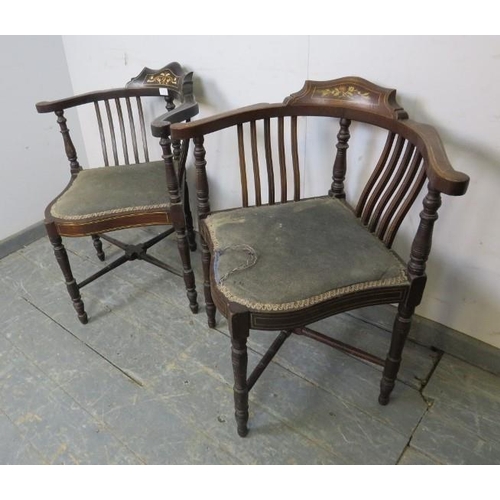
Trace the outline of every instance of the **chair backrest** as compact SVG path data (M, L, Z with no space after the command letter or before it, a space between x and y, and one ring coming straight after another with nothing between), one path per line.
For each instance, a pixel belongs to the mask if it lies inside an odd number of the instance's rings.
M185 72L178 63L174 62L158 70L144 68L139 75L129 81L125 87L91 92L64 99L48 102L41 102L36 105L37 111L41 113L54 112L57 116L72 174L77 174L81 169L73 142L70 136L64 113L66 109L82 106L82 112L92 112L95 129L99 132L103 166L149 162L151 157L148 141L149 129L149 122L158 115L158 107L146 107L145 98L164 98L167 112L161 117L167 121L188 120L199 111L193 96L192 72ZM155 152L160 153L160 148Z
M205 160L204 135L220 130L233 128L234 139L237 143L241 191L241 206L282 203L292 200L299 201L303 196L301 190L301 162L306 156L304 150L311 142L308 117L339 118L339 124L335 131L330 120L316 141L328 144L333 154L329 162L333 167L332 181L328 191L329 196L346 199L344 184L348 172L347 151L352 132L351 122L357 121L385 130L387 137L377 159L372 162L372 172L353 208L356 215L387 247L391 247L399 227L428 178L430 190L453 195L463 194L467 188L469 177L452 169L436 132L432 127L411 121L402 107L396 102L396 90L381 87L356 76L327 81L307 81L302 90L290 96L281 104L260 104L194 122L188 125L172 125L172 139L194 138L198 185L198 215L203 218L210 212L209 194ZM301 119L303 129L301 134L299 124Z

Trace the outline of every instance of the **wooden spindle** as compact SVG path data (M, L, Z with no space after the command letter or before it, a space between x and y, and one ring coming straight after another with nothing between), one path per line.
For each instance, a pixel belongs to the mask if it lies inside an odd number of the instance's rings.
M168 95L164 97L165 101L165 106L168 112L169 112L175 109L175 105L173 95L172 97L169 93Z
M171 204L176 204L181 202L181 198L179 188L177 177L175 170L173 161L173 157L171 149L171 143L170 139L165 137L161 137L160 141L160 145L162 149L162 157L164 161L165 165L167 184Z
M403 137L399 136L392 152L391 157L380 176L367 202L361 217L363 224L368 225L375 207L379 201L380 197L390 178L398 162L404 146L405 140Z
M206 163L205 158L206 152L204 146L204 136L199 136L194 138L194 147L195 165L197 177L197 190L198 210L199 218L201 219L206 217L210 213L209 194L209 188L206 170Z
M119 125L121 134L121 138L125 164L129 165L130 163L128 153L127 139L126 136L122 109L120 100L116 97L115 102L119 120Z
M260 174L257 144L256 122L251 120L250 124L251 145L252 157L252 161L254 178L255 196L255 200L256 206L261 206L261 189Z
M404 175L407 170L409 164L415 150L415 146L408 142L402 159L394 175L379 201L371 218L369 225L369 231L374 232L377 227L379 221L382 214Z
M115 165L119 165L119 159L118 159L116 139L112 115L109 102L108 100L105 100L105 106L107 115L111 138L112 148Z
M396 212L403 202L410 190L410 187L417 173L422 158L419 152L416 151L409 166L404 173L404 177L400 183L398 189L384 213L377 228L377 236L386 243L387 229Z
M139 113L139 117L141 132L143 146L145 161L149 163L149 155L148 151L147 138L143 110L141 98L137 96L136 98L138 111Z
M441 199L440 192L432 188L429 182L428 192L423 201L423 209L420 214L420 223L412 245L410 256L410 260L408 264L408 270L411 276L422 276L425 274L426 264L432 245L432 237L434 224L438 217L437 211L441 205Z
M109 166L109 162L107 149L104 131L101 114L98 102L96 101L94 104L98 124L101 143L101 147L103 156L103 159L105 166Z
M177 238L177 243L183 267L183 277L190 305L190 309L194 313L198 312L197 294L195 286L195 280L189 253L185 221L183 214L184 209L180 192L178 180L174 165L173 156L171 149L171 142L169 138L161 137L160 142L162 149L162 155L165 165L168 190L171 202L170 211Z
M181 156L181 141L179 140L174 140L172 141L173 159L174 163L177 167L179 165L179 161Z
M237 125L238 145L239 158L240 172L240 177L242 193L242 203L243 207L248 207L248 190L246 170L246 165L244 143L243 125L241 123Z
M69 130L66 124L67 121L64 115L63 109L55 112L60 129L63 139L65 151L70 165L70 169L71 175L75 175L83 169L78 162L76 150L73 143L70 135Z
M425 169L421 168L411 190L402 203L387 230L383 240L384 243L389 249L392 245L398 230L404 218L414 202L418 194L421 190L425 181L426 177ZM419 165L421 162L421 158L419 155ZM388 210L392 210L391 206Z
M280 170L281 199L282 204L287 201L287 178L286 161L285 150L284 127L284 117L278 117L278 147Z
M344 118L340 118L340 129L337 135L338 141L336 145L337 152L333 167L332 184L328 194L333 197L341 199L345 199L344 182L346 173L347 161L347 150L349 146L348 142L350 138L349 127L351 123L351 120Z
M268 188L268 203L271 205L275 203L275 195L274 172L272 154L271 142L270 119L266 118L264 121L264 129L265 151L267 172Z
M385 166L389 156L394 141L395 135L393 132L389 132L381 155L377 164L368 181L363 190L358 202L356 209L356 216L360 217L365 207L366 202L368 197Z
M126 103L129 120L130 130L133 148L135 162L138 163L140 162L138 151L137 140L134 120L132 108L130 98L126 96Z
M294 201L300 201L300 177L299 158L298 149L297 126L297 116L291 116L291 138L292 158L292 162L294 181Z

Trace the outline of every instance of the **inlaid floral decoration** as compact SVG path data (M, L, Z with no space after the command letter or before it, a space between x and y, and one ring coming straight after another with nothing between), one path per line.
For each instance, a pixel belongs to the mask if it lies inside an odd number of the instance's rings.
M169 72L162 72L158 74L153 74L147 75L146 83L156 84L168 86L169 85L177 85L178 78Z
M322 97L331 97L339 99L352 99L357 97L361 97L366 99L370 99L370 93L361 91L357 87L353 86L340 85L336 87L324 89L320 90Z

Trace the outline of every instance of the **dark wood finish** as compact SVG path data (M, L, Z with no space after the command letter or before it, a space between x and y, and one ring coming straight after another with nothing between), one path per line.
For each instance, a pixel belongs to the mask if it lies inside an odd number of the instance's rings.
M336 349L359 358L380 366L384 366L384 360L367 352L345 343L330 337L326 335L306 327L293 329L293 334L302 335L322 343Z
M379 398L380 404L387 404L396 379L413 312L420 302L426 281L425 269L431 246L433 229L440 203L440 194L461 195L466 192L469 178L451 167L437 132L430 126L413 122L396 100L396 90L383 88L356 76L323 82L307 81L302 90L290 96L281 104L257 104L190 123L171 125L173 140L194 138L197 175L197 192L200 233L203 243L203 263L208 320L211 327L215 325L215 306L228 320L231 336L234 378L235 410L238 432L243 437L248 431L248 393L287 337L293 331L374 363L384 365ZM414 239L407 267L407 283L395 286L374 286L323 300L312 305L285 311L256 310L231 301L221 290L215 280L212 258L215 248L204 220L211 214L204 136L232 127L236 128L243 207L249 207L244 138L245 126L249 127L255 190L256 194L255 205L261 205L258 157L259 122L263 123L263 145L265 152L270 204L276 203L273 168L280 180L280 203L288 202L287 179L294 178L293 200L300 203L300 178L297 121L302 116L322 116L340 119L330 196L345 199L344 183L348 181L347 150L351 133L351 121L357 121L385 129L389 135L353 213L364 226L390 248L404 218L427 179L429 184L419 227ZM307 325L338 313L369 305L399 303L388 354L385 361L371 354L310 329ZM247 339L250 329L276 330L281 332L247 380ZM277 139L278 161L272 164L272 121L277 121ZM290 118L290 143L286 144L285 121ZM335 231L335 225L325 221L324 231ZM314 241L303 242L314 249ZM218 241L217 246L224 247L224 241Z
M62 272L64 277L66 286L79 320L82 324L86 324L88 321L88 317L85 311L84 306L77 283L72 273L67 253L63 244L62 239L57 232L57 228L54 223L46 223L46 228L49 239L53 247L54 254Z
M275 204L275 189L274 172L272 155L271 142L271 132L270 119L264 119L265 148L266 162L267 173L268 187L268 204Z
M133 210L121 210L82 219L63 219L52 216L52 206L73 183L82 169L78 161L76 150L72 141L64 114L65 109L90 104L95 109L96 126L100 139L104 166L109 167L111 152L113 165L141 164L150 160L142 99L147 99L167 97L167 112L155 120L160 131L162 146L170 142L170 123L188 120L197 114L198 106L193 96L192 73L186 73L178 63L172 63L159 70L145 68L123 88L97 91L49 102L40 102L35 106L40 113L54 112L62 134L65 151L70 164L71 179L67 187L45 210L45 222L55 253L64 275L68 290L80 320L86 322L87 316L78 290L127 261L139 259L184 277L191 310L197 313L198 307L194 276L191 267L189 248L196 249L192 221L188 199L183 197L183 193L187 193L187 186L182 189L171 183L177 174L172 164L171 155L164 156L165 169L169 171L168 179L170 184L165 183L165 191L169 191L172 198L172 209L156 208ZM91 235L99 260L105 259L100 236L124 250L124 255L77 284L72 276L68 258L61 241L61 236L79 237ZM103 234L114 230L153 225L172 225L175 218L178 244L183 270L178 269L147 254L150 247L174 232L170 229L140 245L128 245ZM190 140L175 140L177 170L183 172ZM184 216L184 210L189 211L190 225L187 231ZM179 105L175 106L174 99L179 101ZM186 233L191 235L189 244ZM185 185L185 174L181 179ZM138 136L141 142L141 152Z
M351 121L345 118L340 118L340 129L337 136L338 142L336 146L337 152L333 168L332 184L329 193L330 196L341 199L345 199L344 183L347 165L347 156L348 142L350 138L349 128Z
M182 199L177 177L174 166L173 157L170 146L170 140L163 136L159 141L163 151L163 157L166 169L167 184L171 202L171 206L170 211L176 233L179 252L183 267L183 276L191 311L194 313L198 313L197 293L195 287L195 280L193 271L191 265L185 222L184 211L184 205ZM180 150L176 153L180 156Z
M258 379L272 360L287 338L292 334L292 330L282 330L273 342L267 351L256 366L248 378L247 385L248 391L250 391Z
M279 159L280 171L281 193L281 202L286 204L287 198L287 178L286 159L285 150L284 127L284 119L281 115L278 119L278 133Z
M228 318L229 329L231 336L231 356L233 368L234 380L234 387L233 387L235 406L235 417L237 424L237 431L240 437L245 437L248 433L248 429L247 424L249 416L248 405L248 394L249 390L247 382L247 368L248 364L247 341L249 334L248 312L237 305L230 306Z
M99 260L104 261L105 259L105 253L103 252L102 243L100 239L99 235L93 234L95 235L92 235L93 244L97 254Z

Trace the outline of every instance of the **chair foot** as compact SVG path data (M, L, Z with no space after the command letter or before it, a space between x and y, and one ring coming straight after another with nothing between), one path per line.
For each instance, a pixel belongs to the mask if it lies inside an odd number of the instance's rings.
M209 327L211 328L215 328L216 326L216 309L214 305L214 304L209 305L208 303L206 306L207 322Z
M93 244L97 254L98 259L101 261L105 261L105 254L102 248L102 242L99 236L97 235L92 235Z
M240 437L246 437L248 434L249 430L246 424L247 423L240 425L241 424L237 424L237 432Z
M392 382L383 378L382 379L380 385L380 392L379 396L378 401L380 405L384 406L388 405L388 404L390 400L390 395L395 386L395 382Z
M406 339L408 335L411 324L411 320L414 309L401 304L395 319L389 352L385 362L382 378L380 384L380 392L378 400L381 405L387 405L390 399L390 395L394 388L397 376L401 363L401 359Z
M197 250L197 245L196 241L195 234L194 232L189 232L189 230L188 229L187 235L188 243L190 251L193 252Z
M193 314L197 314L199 311L199 306L196 302L196 304L190 304L190 309Z
M81 316L79 313L78 317L81 323L83 324L87 324L88 322L88 316L86 312L84 312Z

